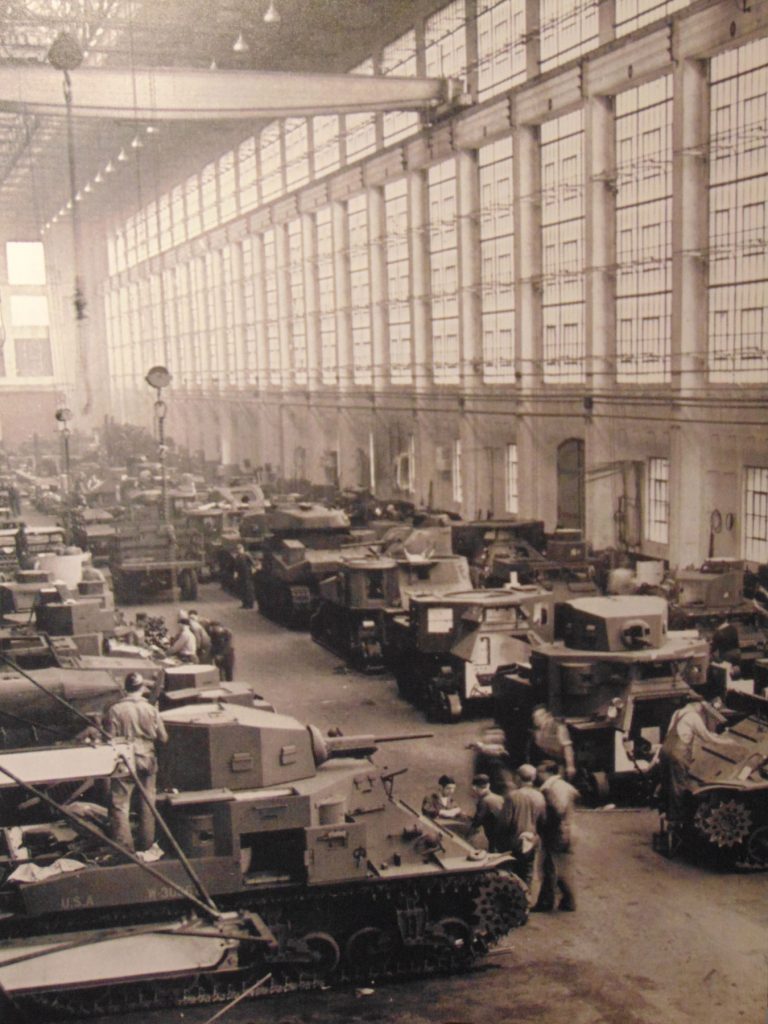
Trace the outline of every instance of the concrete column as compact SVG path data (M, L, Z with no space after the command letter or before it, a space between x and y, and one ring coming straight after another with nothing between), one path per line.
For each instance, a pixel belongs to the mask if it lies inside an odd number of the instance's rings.
M337 339L338 383L340 391L348 390L354 378L354 365L351 318L351 288L349 258L349 228L346 202L333 202L332 208L333 244L334 251L333 256Z
M427 233L429 220L426 176L424 172L413 172L408 179L410 224L409 235L409 247L411 259L412 330L413 334L412 354L414 371L413 376L414 386L431 384L433 360L430 294L431 288L429 250Z
M259 387L263 389L269 384L268 362L268 344L266 324L267 315L266 309L265 263L263 235L259 234L253 236L254 307L255 313L256 355L256 379Z
M513 164L515 232L514 241L516 318L515 323L515 362L519 381L525 390L542 386L543 374L542 294L541 289L542 255L541 236L541 186L539 130L537 126L522 125L514 129L514 155Z
M314 216L305 213L301 216L304 268L305 315L307 358L307 391L314 391L319 383L321 360L321 344L319 314L319 295L316 236Z
M708 492L706 442L697 439L698 428L692 423L673 423L670 428L669 503L670 512L668 557L671 568L681 568L700 564L703 552L708 551L708 537L702 525L707 516L701 514L700 505Z
M457 173L458 244L459 308L460 330L460 365L461 379L466 391L482 385L482 337L480 251L480 231L479 227L480 199L477 155L475 151L459 151L456 159Z
M525 39L526 61L526 78L530 80L539 74L540 50L540 0L525 0Z
M372 386L375 391L385 388L389 380L389 349L387 305L386 228L384 193L383 188L370 188L368 194L369 255L371 299L372 355Z
M292 335L290 311L291 307L289 276L289 257L287 231L286 225L280 224L274 227L275 239L276 275L278 310L278 322L280 357L280 367L279 376L280 386L283 390L290 389L294 384L292 358Z
M707 80L707 65L705 61L682 60L676 66L673 73L673 128L672 271L672 385L682 392L692 391L706 384L708 316L707 266L705 253L708 245L708 175L707 150L709 139L709 90Z

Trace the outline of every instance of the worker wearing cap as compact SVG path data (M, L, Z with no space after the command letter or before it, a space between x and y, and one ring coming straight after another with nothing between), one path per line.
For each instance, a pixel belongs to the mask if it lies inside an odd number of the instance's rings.
M124 684L125 696L109 708L107 715L107 729L110 735L131 741L134 748L136 775L147 797L141 800L139 810L138 849L147 850L153 845L155 836L155 819L153 811L156 795L157 761L155 744L167 742L167 733L157 708L146 699L150 684L140 673L132 672L126 676ZM113 838L131 851L135 849L130 824L130 810L135 781L127 771L113 775L110 782L110 829Z
M505 843L499 848L513 852L516 860L516 871L529 887L529 900L531 906L536 904L541 886L543 859L542 836L546 819L546 798L535 785L537 778L537 769L529 764L522 764L516 770L516 780L508 786L501 817L500 827L505 837Z
M196 638L191 628L188 613L180 611L178 617L179 629L177 634L166 652L167 656L175 656L181 661L187 663L198 663L198 651Z

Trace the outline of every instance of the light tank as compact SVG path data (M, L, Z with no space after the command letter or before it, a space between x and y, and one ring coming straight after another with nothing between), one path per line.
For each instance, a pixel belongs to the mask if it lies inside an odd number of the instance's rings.
M573 745L580 786L596 799L605 798L616 784L644 781L674 711L691 697L693 689L705 685L709 644L694 631L667 631L667 601L659 596L584 597L556 605L555 641L533 648L529 664L511 664L500 669L492 681L495 717L507 736L509 750L516 764L535 756L531 740L531 712L536 705L544 705L567 726Z
M228 999L247 989L271 992L357 980L373 981L466 968L513 928L527 921L527 892L509 856L477 850L393 796L395 771L376 764L375 751L382 742L419 737L326 736L288 716L234 705L205 704L164 712L169 739L161 754L158 802L162 858L150 864L110 854L108 839L72 819L66 822L40 782L60 777L56 765L66 765L69 774L108 775L120 757L113 744L40 751L31 763L22 752L0 755L0 784L30 789L50 811L37 825L2 822L0 861L0 985L20 1014L106 1012ZM39 879L36 871L64 858L77 869ZM14 882L14 873L25 864L26 883Z
M661 831L654 836L654 844L658 851L671 856L682 847L695 855L704 855L722 867L749 869L768 869L768 699L740 694L738 711L727 711L727 725L717 745L696 741L680 803L680 820L669 822L669 776L662 772L661 802L663 810Z
M364 557L370 550L366 544L355 544L348 517L343 511L307 502L276 507L267 517L269 533L263 544L261 567L254 574L254 587L260 613L282 624L296 628L307 628L311 615L317 604L320 581L336 573L345 558Z

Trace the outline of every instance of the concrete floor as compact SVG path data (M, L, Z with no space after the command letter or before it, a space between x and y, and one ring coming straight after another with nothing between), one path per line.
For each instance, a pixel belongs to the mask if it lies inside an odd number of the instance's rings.
M231 1024L322 1024L341 1021L410 1024L529 1024L765 1024L768 1014L768 875L721 875L684 862L665 860L650 849L657 816L649 810L581 810L578 816L579 910L574 914L532 915L529 924L508 936L483 967L469 975L377 987L372 995L358 996L353 990L295 995L239 1004L222 1019ZM470 755L465 746L488 720L479 718L450 725L428 726L420 713L400 699L390 676L368 677L339 669L339 661L305 635L278 628L211 584L203 587L197 606L203 615L222 621L236 633L237 679L251 682L282 711L324 728L338 724L345 733L410 733L434 730L433 738L390 745L376 757L391 767L406 763L410 770L396 781L396 793L415 804L443 771L453 772L460 783L458 798L469 809ZM126 1024L203 1024L219 1008L214 1006L108 1018ZM174 624L176 608L168 604L149 608Z

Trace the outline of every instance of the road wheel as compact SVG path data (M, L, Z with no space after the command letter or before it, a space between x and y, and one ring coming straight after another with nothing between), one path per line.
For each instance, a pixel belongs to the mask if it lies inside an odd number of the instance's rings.
M384 972L394 958L400 945L399 935L392 930L368 925L351 934L346 943L344 954L348 969L354 977L366 978Z

